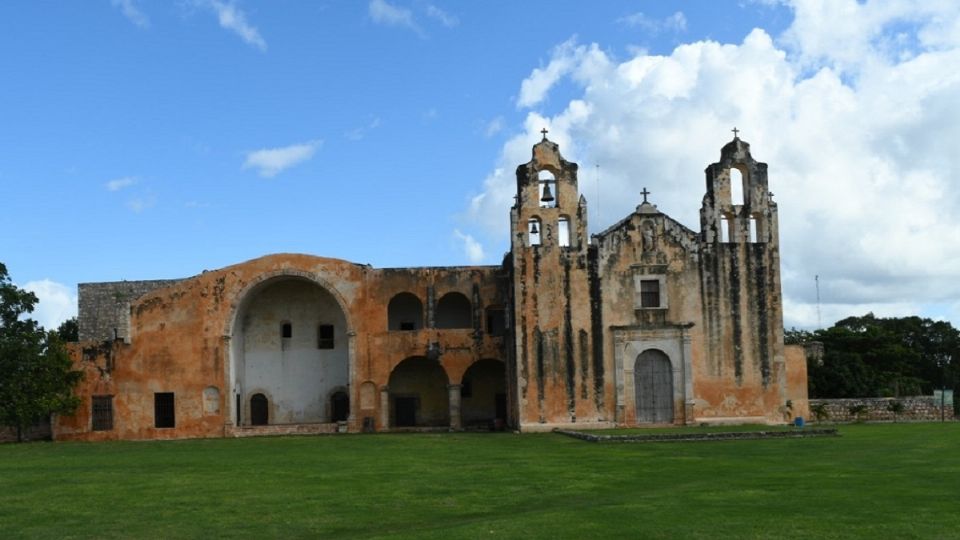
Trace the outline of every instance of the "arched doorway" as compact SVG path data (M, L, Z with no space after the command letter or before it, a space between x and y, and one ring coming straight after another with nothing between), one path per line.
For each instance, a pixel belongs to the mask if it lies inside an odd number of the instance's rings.
M667 355L661 351L654 349L649 349L640 354L636 360L634 370L634 377L636 401L636 411L637 423L652 423L661 424L672 423L674 419L673 386L673 380L671 363Z
M252 392L260 392L269 397L269 424L279 424L329 422L332 413L330 397L336 390L349 387L349 346L347 318L335 294L308 277L296 275L282 275L266 279L249 290L238 307L231 334L231 367L234 391L239 398ZM237 414L238 425L251 425L255 422L252 397L250 418L242 418Z
M269 421L269 406L268 401L265 395L261 393L257 393L250 397L250 409L251 425L268 425Z
M391 427L449 426L449 395L448 386L449 380L445 371L438 361L422 357L411 357L398 364L391 373L388 384L391 403Z
M506 375L505 366L502 361L494 359L482 359L471 365L465 373L461 381L461 408L462 426L467 427L483 427L500 428L505 424L507 415L506 396Z

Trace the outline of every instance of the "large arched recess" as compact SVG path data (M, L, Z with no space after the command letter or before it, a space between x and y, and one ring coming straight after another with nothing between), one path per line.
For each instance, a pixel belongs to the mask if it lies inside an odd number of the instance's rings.
M391 372L388 385L390 396L390 426L395 427L450 426L448 376L438 361L422 357L411 357L399 363Z
M270 424L331 422L333 412L330 397L335 390L349 386L352 366L350 341L351 327L343 299L332 286L309 273L292 271L285 271L262 276L239 293L225 333L230 337L230 353L228 379L231 390L231 418L236 425L250 425L249 401L253 393L266 390L272 397ZM333 346L319 343L320 326L333 326ZM284 324L291 325L291 337L284 337Z
M507 418L506 391L506 372L504 362L494 359L482 359L472 364L463 375L461 382L461 411L462 425L466 427L475 426L491 427L504 425Z

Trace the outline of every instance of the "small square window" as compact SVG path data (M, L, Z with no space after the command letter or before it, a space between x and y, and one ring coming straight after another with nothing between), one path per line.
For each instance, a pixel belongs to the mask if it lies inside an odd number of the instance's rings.
M288 322L284 322L286 323L282 323L281 330L281 334L282 338L292 338L292 324Z
M108 431L113 429L113 417L112 396L93 396L92 401L92 431Z
M325 324L318 327L318 349L334 349L334 326Z
M155 427L160 428L171 428L175 427L175 404L174 393L170 392L155 393Z
M641 289L640 293L641 299L641 308L658 308L661 306L660 299L660 284L658 279L651 279L647 280L640 280Z

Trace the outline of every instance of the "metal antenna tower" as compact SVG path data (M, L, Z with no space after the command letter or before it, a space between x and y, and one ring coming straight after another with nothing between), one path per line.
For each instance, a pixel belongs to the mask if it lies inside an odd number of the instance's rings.
M818 325L818 329L822 329L821 313L820 300L819 275L815 275L816 297L817 313Z

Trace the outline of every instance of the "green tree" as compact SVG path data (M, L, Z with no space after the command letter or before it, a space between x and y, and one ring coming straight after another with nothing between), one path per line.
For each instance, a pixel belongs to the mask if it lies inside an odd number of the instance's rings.
M792 329L785 332L785 341L797 343L816 341L823 342L825 352L821 362L809 362L808 367L809 390L811 397L828 398L848 398L886 396L928 395L943 382L949 388L956 388L960 382L960 371L952 365L945 369L937 366L937 354L950 353L956 359L960 354L960 333L947 322L917 317L879 318L870 313L863 316L845 318L829 328L808 332Z
M55 332L46 332L36 321L22 316L32 312L37 300L34 294L16 287L10 280L5 266L0 262L0 425L16 428L18 441L22 441L23 429L55 413L72 413L80 401L73 393L73 389L82 377L82 372L72 370L72 364L62 342Z
M75 342L79 341L79 330L77 317L73 317L66 320L58 327L57 332L59 339L64 342Z

